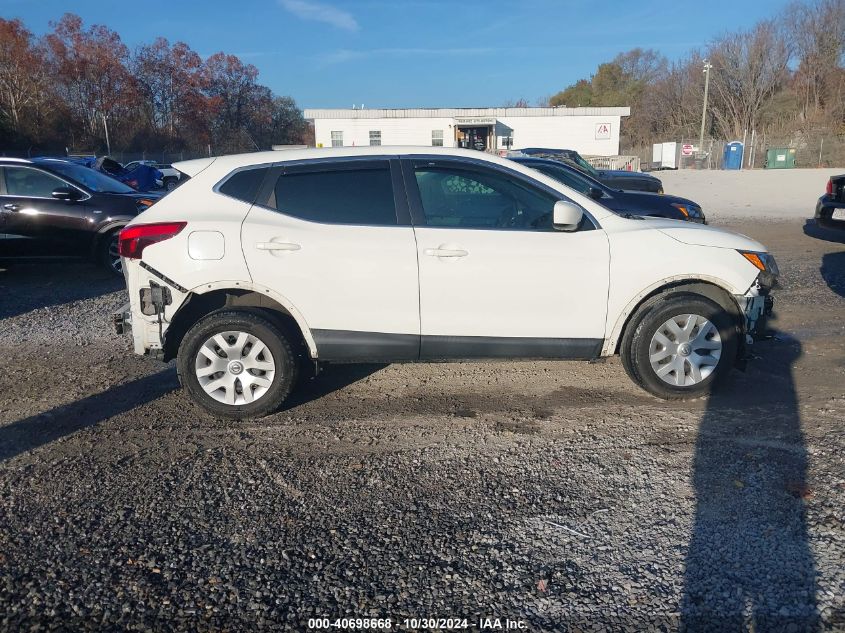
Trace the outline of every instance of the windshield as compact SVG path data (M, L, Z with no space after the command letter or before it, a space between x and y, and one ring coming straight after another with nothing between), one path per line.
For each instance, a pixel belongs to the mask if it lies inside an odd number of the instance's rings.
M566 169L552 164L546 163L537 164L525 163L527 165L541 172L575 190L587 196L591 188L596 188L604 191L604 187L598 182L585 175L578 173L574 173L574 169L570 171Z
M598 171L582 157L581 158L580 154L575 153L575 162L581 167L589 174L594 177L594 178L598 176Z
M58 161L49 161L49 163L45 163L50 169L82 185L95 192L104 193L117 193L121 194L130 193L134 193L134 189L105 174L83 166L68 162Z

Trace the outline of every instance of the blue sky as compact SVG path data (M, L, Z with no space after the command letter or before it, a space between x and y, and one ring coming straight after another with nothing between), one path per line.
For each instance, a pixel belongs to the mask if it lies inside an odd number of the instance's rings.
M702 46L723 31L746 27L781 10L788 0L710 0L706 3L683 0L524 0L520 1L478 0L455 1L435 0L121 0L0 0L0 16L21 18L33 32L41 34L67 10L79 14L87 25L99 22L117 31L130 48L160 36L185 41L204 57L220 50L236 54L259 68L261 81L279 94L294 96L301 107L350 107L353 103L370 107L454 107L495 106L523 97L532 104L595 70L598 64L631 47L656 48L671 59L682 56L690 47Z

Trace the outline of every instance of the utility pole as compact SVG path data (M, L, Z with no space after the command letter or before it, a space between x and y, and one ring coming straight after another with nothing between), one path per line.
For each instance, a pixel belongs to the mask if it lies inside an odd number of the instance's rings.
M703 110L701 124L699 142L699 152L703 151L703 143L705 128L706 116L708 100L709 80L709 70L713 67L706 58L703 61L704 66L703 71L705 75L705 81L703 105Z
M104 127L106 144L107 144L107 154L109 155L111 154L109 136L107 122L106 118L105 113L101 113Z

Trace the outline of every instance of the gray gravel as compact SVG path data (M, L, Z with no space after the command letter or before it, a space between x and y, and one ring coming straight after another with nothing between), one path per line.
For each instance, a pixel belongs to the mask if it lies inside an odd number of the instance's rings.
M18 265L0 275L0 476L0 630L306 630L309 617L392 617L395 629L410 617L466 617L472 631L484 617L519 620L530 630L845 631L845 336L845 246L833 235L805 235L799 222L734 227L773 246L784 273L774 339L757 345L758 359L723 392L707 401L671 404L659 401L631 386L616 358L604 363L497 363L336 367L305 383L288 409L266 419L237 423L211 419L178 390L174 369L131 355L127 338L111 335L105 324L126 295L112 280L83 264Z

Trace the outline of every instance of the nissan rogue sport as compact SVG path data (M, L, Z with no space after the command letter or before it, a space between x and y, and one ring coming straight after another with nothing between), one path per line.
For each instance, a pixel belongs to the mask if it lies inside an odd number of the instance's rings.
M298 372L311 363L428 361L470 359L588 359L619 354L630 378L661 399L693 398L706 393L738 363L770 311L777 266L762 244L731 232L682 221L620 216L542 173L505 159L466 150L441 148L355 147L258 153L193 160L177 165L191 179L127 225L118 242L131 303L114 316L118 332L131 328L135 352L165 360L176 358L181 383L197 402L216 415L237 418L266 415L280 407L295 386Z

